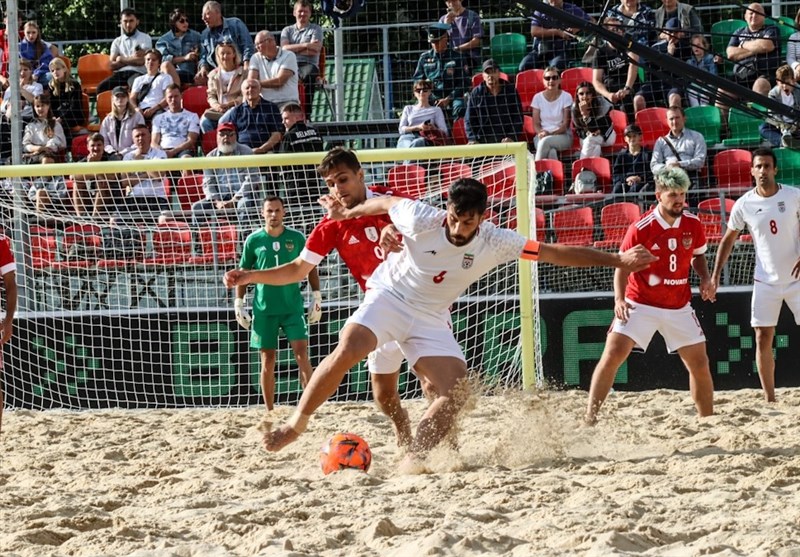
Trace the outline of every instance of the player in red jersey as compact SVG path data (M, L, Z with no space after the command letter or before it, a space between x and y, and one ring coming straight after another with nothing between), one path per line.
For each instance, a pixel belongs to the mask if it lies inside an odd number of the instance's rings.
M335 221L325 217L319 222L307 239L305 248L298 258L288 264L270 269L253 271L233 270L225 274L224 281L227 287L257 283L279 285L300 282L335 248L362 290L366 290L366 281L385 258L385 254L379 243L382 229L391 224L388 215L377 215L344 221ZM399 445L406 446L411 443L412 435L410 421L401 404L398 391L399 369L404 357L397 343L390 343L380 347L369 355L368 362L375 402L379 409L392 420ZM334 148L325 156L318 169L331 191L346 207L352 208L377 195L392 193L386 188L367 188L364 181L364 172L356 155L351 151L341 148Z
M2 275L5 293L5 314L0 325L2 331L0 334L0 346L10 340L13 333L13 318L16 311L17 301L16 266L13 254L11 250L9 238L4 235L0 235L0 275ZM2 384L0 384L0 431L2 427L3 397ZM0 360L0 370L2 370L2 360Z
M700 293L703 300L714 301L716 291L709 271L705 254L707 248L704 230L696 215L683 211L687 191L691 182L685 170L672 167L660 170L655 177L657 206L630 226L621 245L620 251L641 244L659 259L643 271L631 273L616 269L614 278L615 314L603 353L593 373L584 421L590 425L596 424L598 411L613 385L616 372L634 348L645 350L656 330L663 336L668 350L679 354L690 375L690 390L699 416L707 416L713 414L713 386L706 349L705 336L690 304L691 292L689 281L690 267L700 276Z

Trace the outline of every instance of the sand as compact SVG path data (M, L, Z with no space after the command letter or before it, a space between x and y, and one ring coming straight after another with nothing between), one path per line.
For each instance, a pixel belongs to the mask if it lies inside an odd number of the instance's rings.
M257 428L262 409L65 412L7 411L0 450L0 551L2 557L91 556L172 557L289 556L506 556L695 555L800 556L800 390L779 390L777 404L762 403L758 390L716 393L716 416L698 420L686 392L612 393L597 428L579 427L585 392L559 392L483 397L464 420L458 452L442 449L431 455L426 475L403 475L396 472L400 456L387 422L368 404L324 404L301 440L276 455L263 451ZM325 438L336 431L354 431L369 440L375 458L369 474L348 471L322 476L316 454ZM424 402L408 404L415 420L424 412ZM278 408L279 416L288 416L291 408Z

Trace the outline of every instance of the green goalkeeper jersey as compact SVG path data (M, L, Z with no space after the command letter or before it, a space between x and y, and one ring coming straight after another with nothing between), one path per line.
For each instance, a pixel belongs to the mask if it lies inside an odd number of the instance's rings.
M280 236L273 237L263 228L249 235L245 242L240 264L241 269L250 269L261 270L276 267L290 262L299 256L305 244L305 237L299 231L286 227ZM304 302L299 282L282 286L273 286L261 284L256 285L252 304L254 316L258 314L267 315L282 315L304 313Z

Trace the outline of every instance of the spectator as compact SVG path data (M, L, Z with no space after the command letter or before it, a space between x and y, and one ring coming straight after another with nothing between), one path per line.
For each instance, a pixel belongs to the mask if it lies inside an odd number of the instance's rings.
M21 58L30 61L33 69L33 78L43 86L46 86L52 76L49 73L49 64L54 56L51 50L51 45L43 41L41 37L41 33L37 23L33 21L27 21L24 26L24 38L19 43L19 54Z
M152 118L166 107L165 93L169 85L174 83L169 75L161 72L161 54L158 50L152 49L145 54L145 65L147 73L134 80L130 99L136 110L142 114L146 122L150 122Z
M429 80L423 79L415 82L413 86L414 94L417 99L417 103L405 106L400 119L399 128L400 137L397 144L397 148L422 147L431 145L422 134L437 130L441 131L446 138L448 131L444 114L441 108L431 105L430 101L433 85Z
M648 46L654 42L656 34L655 29L655 11L651 8L638 0L620 0L620 4L609 9L606 15L614 18L620 21L627 32L637 43Z
M70 212L72 208L69 202L69 191L64 177L59 175L37 177L32 181L28 193L28 199L33 203L38 214L43 216L47 213L57 213L66 214ZM53 164L57 160L52 156L46 155L41 158L40 164Z
M221 3L212 0L205 3L202 12L202 17L206 27L201 34L201 42L199 70L194 82L200 85L206 85L209 73L217 64L215 56L217 44L231 44L235 45L242 57L245 70L254 51L254 45L249 31L243 21L236 17L223 18Z
M569 149L572 145L572 134L570 130L570 111L573 100L571 96L560 88L560 74L557 67L547 67L544 72L544 78L545 90L538 93L534 96L531 104L533 117L533 124L536 135L534 139L534 146L536 147L535 160L550 159L558 159L557 151Z
M197 73L197 65L200 55L200 45L201 37L200 33L190 28L188 17L182 9L176 8L170 13L169 20L170 30L156 41L156 48L162 55L162 72L169 74L172 78L173 82L177 84L192 84Z
M612 44L605 42L598 47L592 66L593 70L593 85L598 94L630 115L632 111L631 95L633 86L638 76L638 68L635 62L639 59L634 54L619 50ZM619 19L607 17L602 24L606 29L623 35L623 24Z
M152 125L152 137L153 145L162 149L166 154L168 158L179 158L192 157L197 154L197 141L200 135L199 118L196 114L183 108L180 87L173 83L168 86L165 95L167 110L155 116Z
M97 89L97 93L112 89L117 86L121 85L125 86L136 77L146 73L145 66L145 53L152 49L152 40L150 36L138 30L139 20L134 9L126 8L121 11L120 20L123 33L112 42L110 53L111 68L113 72L112 76L99 83Z
M563 29L561 22L536 10L531 19L531 35L533 39L532 51L524 57L519 66L519 71L544 67L555 67L562 71L568 67L571 63L579 60L577 48L576 34L581 30L576 28ZM587 21L596 21L579 7L563 0L550 0L548 4L569 14Z
M613 166L613 195L620 196L625 199L641 192L651 191L654 183L650 165L651 153L642 145L643 135L641 128L634 123L626 127L624 131L624 140L627 146L616 155Z
M115 201L120 195L120 183L115 174L77 174L72 176L73 184L72 196L75 213L79 216L88 216L97 217L101 215L110 213ZM81 163L98 162L113 160L111 156L105 149L105 142L103 136L99 133L94 133L88 136L87 143L88 155L84 158L77 162Z
M261 93L262 99L275 103L279 108L288 103L299 103L298 78L298 66L295 54L278 46L274 37L268 30L258 32L254 40L257 51L251 58L248 68L248 78L259 80L261 87Z
M481 58L481 45L483 33L480 17L477 12L465 8L461 0L446 0L447 13L438 20L450 26L449 33L449 42L454 50L462 54L467 59L471 71L479 66Z
M723 61L720 56L711 53L709 44L704 35L700 34L696 34L691 37L691 46L692 56L686 60L687 64L703 70L717 76L717 69L716 64ZM687 89L686 94L686 101L689 106L706 106L711 104L710 93L694 88L690 85Z
M19 87L21 96L20 103L20 116L25 124L34 118L33 103L34 98L43 94L43 86L34 80L32 74L32 64L27 60L20 60L19 65ZM12 105L10 97L11 93L9 78L0 76L0 84L5 91L2 104L0 110L5 117L10 120L11 116Z
M663 68L658 76L651 76L634 95L634 112L638 112L648 106L681 106L683 89L672 85L677 82L682 84L683 78L668 71ZM682 30L679 18L672 18L666 23L666 27L660 35L660 40L652 45L653 49L663 54L671 56L680 61L684 61L691 56L691 44Z
M760 125L760 135L774 147L785 147L796 148L800 147L800 131L796 130L796 121L792 118L772 113L771 120L766 121ZM800 110L800 89L797 88L793 70L787 65L783 65L776 70L777 85L770 90L769 98L777 102L790 107L796 110Z
M302 107L298 104L289 104L284 106L281 112L285 133L277 151L281 153L314 152L323 152L323 141L316 129L308 125ZM285 186L285 197L294 205L315 206L318 198L326 192L320 185L315 165L282 167L280 180Z
M169 204L166 194L162 173L158 171L147 171L143 172L135 172L124 176L121 183L125 191L124 207L128 213L148 214L159 213L169 208ZM151 133L146 125L139 125L134 128L132 135L135 148L124 156L123 161L167 159L166 153L158 147L153 147L151 141Z
M794 26L798 31L789 36L787 40L788 41L787 48L786 62L793 70L795 74L795 80L800 79L800 10L799 8L794 19Z
M745 27L736 30L731 38L726 51L727 58L735 63L733 72L735 82L756 92L768 96L772 77L780 64L780 53L779 32L776 25L765 25L765 13L761 4L752 3L745 10L744 18L747 23Z
M253 148L254 154L262 154L272 152L281 141L283 128L279 111L275 104L262 99L260 95L260 83L254 79L246 79L242 86L244 102L228 110L219 122L230 122L235 124L238 134L238 141Z
M579 84L576 90L576 99L572 106L572 121L581 143L580 158L598 157L602 156L602 147L612 147L616 141L616 135L611 121L610 112L613 108L610 102L602 97L598 96L591 82L584 81Z
M707 147L703 135L693 130L685 128L685 114L683 108L679 106L670 106L667 111L667 120L670 130L668 134L657 139L655 144L651 161L651 170L654 174L665 167L679 167L684 169L692 181L695 191L691 205L695 207L697 199L696 190L700 187L699 178L700 171L706 164Z
M703 28L702 23L693 6L674 0L662 0L662 6L655 10L655 28L659 30L664 28L666 22L673 18L677 18L681 24L681 28L691 33L703 33Z
M51 102L51 109L55 117L60 120L69 144L72 135L83 131L88 115L84 113L82 89L80 83L72 78L70 71L63 60L59 58L53 58L48 66L52 77L48 85Z
M501 143L518 141L523 129L523 117L521 101L514 85L500 77L500 69L494 59L487 59L482 65L482 70L484 81L473 90L468 101L465 119L465 130L469 143Z
M132 134L134 129L140 125L145 125L145 120L142 114L136 110L129 98L127 87L118 86L113 89L111 112L106 116L101 124L100 133L104 140L105 146L105 151L109 156L110 160L119 160L135 149Z
M433 48L422 53L412 78L415 82L426 78L433 83L433 93L431 97L431 103L440 108L454 119L462 117L466 110L464 96L468 89L469 69L467 63L461 54L448 47L448 35L449 25L437 24L428 28L428 40Z
M203 186L206 197L192 205L192 219L195 226L202 226L211 221L215 221L233 211L238 215L240 223L247 224L257 215L258 201L257 197L261 189L261 176L257 168L250 167L242 168L206 168L203 172ZM237 156L253 154L253 149L237 141L237 130L235 124L222 122L216 129L217 147L208 153L207 157Z
M207 97L210 108L204 112L200 124L203 132L213 131L222 115L228 110L242 102L242 85L247 76L242 66L240 56L234 44L219 44L216 48L215 57L218 65L208 75Z
M310 0L297 0L294 5L293 14L296 20L295 24L283 28L280 37L280 44L282 48L295 54L298 67L298 76L304 86L304 108L310 113L312 107L313 95L317 79L320 75L320 58L323 47L323 29L318 25L309 22L313 10L313 6Z
M26 125L22 139L23 157L24 162L37 164L41 163L44 158L48 157L62 162L67 145L62 125L52 114L49 96L45 95L40 95L34 98L33 104L36 117Z

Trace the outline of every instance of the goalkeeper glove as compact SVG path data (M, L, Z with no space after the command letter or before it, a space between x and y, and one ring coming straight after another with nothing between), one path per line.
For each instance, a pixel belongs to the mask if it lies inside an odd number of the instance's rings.
M322 314L322 296L320 291L312 291L313 297L312 301L309 306L308 311L308 323L313 324L319 322L321 318Z
M252 318L244 307L244 300L241 298L236 298L234 303L235 315L236 319L240 326L246 329L250 329Z

